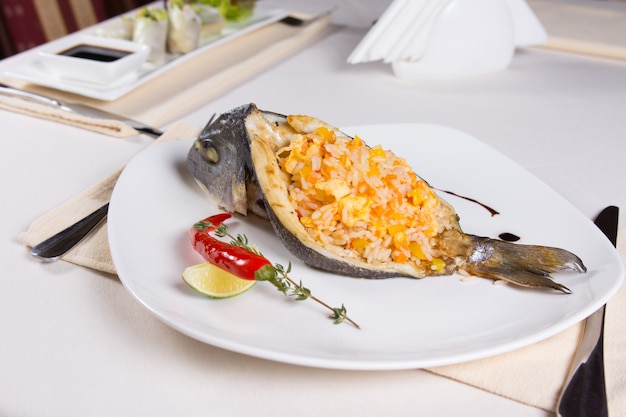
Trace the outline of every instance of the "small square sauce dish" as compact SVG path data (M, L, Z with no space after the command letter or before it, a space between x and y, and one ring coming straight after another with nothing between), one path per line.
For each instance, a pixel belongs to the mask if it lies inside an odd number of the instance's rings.
M38 55L41 63L45 68L59 78L106 85L111 84L117 84L122 80L130 82L134 81L137 77L140 69L148 57L150 50L149 46L125 40L93 36L86 36L79 38L68 39L64 42L57 43L39 51Z

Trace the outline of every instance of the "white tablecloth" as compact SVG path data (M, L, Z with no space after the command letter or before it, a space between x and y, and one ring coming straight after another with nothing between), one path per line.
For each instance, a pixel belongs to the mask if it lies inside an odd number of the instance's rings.
M0 283L0 416L223 415L337 415L352 416L405 415L548 416L552 414L423 371L351 372L304 368L248 357L209 346L182 335L159 321L132 298L116 278L62 262L45 264L34 261L16 238L33 219L114 171L151 142L147 136L118 140L91 132L3 111L1 117L0 163L3 199L0 209L0 251L3 267ZM369 123L406 122L436 123L463 130L503 152L554 188L590 218L606 205L614 204L626 209L626 171L622 166L626 153L624 113L626 109L626 63L533 49L519 51L506 71L468 79L428 83L407 83L394 78L389 67L382 64L348 66L345 59L365 33L367 24L339 28L321 41L181 119L202 126L212 114L252 101L267 109L314 115L341 126ZM357 21L365 22L385 7L374 1ZM0 61L0 70L11 64L12 60Z

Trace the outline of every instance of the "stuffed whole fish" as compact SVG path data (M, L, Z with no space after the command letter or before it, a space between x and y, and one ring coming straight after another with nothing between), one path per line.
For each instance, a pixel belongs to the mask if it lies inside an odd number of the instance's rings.
M294 115L287 116L260 110L252 103L234 109L209 122L191 148L187 160L188 169L222 209L246 215L251 212L269 219L276 233L289 251L308 265L348 276L368 278L413 277L418 278L456 273L506 281L525 287L545 287L569 293L569 289L551 278L550 273L560 271L586 272L586 268L577 256L561 248L517 244L464 233L459 224L459 218L452 206L438 196L432 188L412 170L405 160L378 146L370 147L358 136L350 137L331 125L310 116Z

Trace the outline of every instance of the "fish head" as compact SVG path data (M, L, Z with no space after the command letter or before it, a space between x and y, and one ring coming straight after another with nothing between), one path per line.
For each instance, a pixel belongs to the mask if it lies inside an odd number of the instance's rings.
M255 106L251 104L239 107L221 115L215 119L210 120L194 142L188 153L187 162L187 168L196 180L208 193L221 208L229 212L236 212L247 216L248 210L248 198L254 187L248 190L248 186L251 180L248 170L246 166L249 153L247 149L247 134L243 120Z

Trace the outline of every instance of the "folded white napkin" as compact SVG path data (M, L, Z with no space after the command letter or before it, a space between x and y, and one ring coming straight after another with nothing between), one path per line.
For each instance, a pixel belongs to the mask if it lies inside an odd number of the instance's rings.
M455 365L433 368L429 371L479 388L507 398L550 411L554 409L582 333L582 324L577 324L563 332L533 345L507 353L484 359ZM608 304L606 314L605 343L605 355L607 386L611 415L626 415L626 334L623 330L623 319L626 315L626 287L623 286L617 294ZM120 170L34 221L26 232L19 236L20 242L28 246L32 246L98 208L108 201ZM115 270L108 247L106 224L81 242L61 259L83 266L113 274ZM197 136L201 128L185 123L177 123L151 146L156 146L165 141L175 140ZM626 228L621 228L618 246L622 260L626 262Z
M438 80L464 77L502 70L509 65L517 46L546 42L546 33L524 0L394 0L348 58L348 63L354 64L379 60L390 64L396 77L409 80Z
M354 64L381 60L386 63L390 63L399 60L415 61L421 58L428 43L428 39L433 26L440 14L453 0L394 0L380 17L375 24L353 51L348 58L348 63Z

